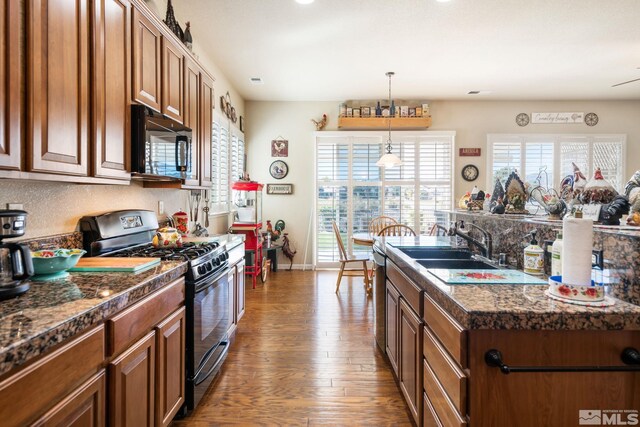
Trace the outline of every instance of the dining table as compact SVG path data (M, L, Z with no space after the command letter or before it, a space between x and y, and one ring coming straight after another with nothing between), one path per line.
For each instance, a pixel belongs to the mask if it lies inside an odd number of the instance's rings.
M355 245L367 246L372 247L374 243L374 236L366 232L363 232L359 233L354 233L351 237L352 240Z

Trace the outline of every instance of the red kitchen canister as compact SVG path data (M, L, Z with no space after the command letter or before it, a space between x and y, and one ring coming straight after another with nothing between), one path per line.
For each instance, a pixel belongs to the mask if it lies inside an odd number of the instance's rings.
M173 214L172 216L174 223L175 227L182 236L186 238L188 231L188 216L186 212L180 211Z

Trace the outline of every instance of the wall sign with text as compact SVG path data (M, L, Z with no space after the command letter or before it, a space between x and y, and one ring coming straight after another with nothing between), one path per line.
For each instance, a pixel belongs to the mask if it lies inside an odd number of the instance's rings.
M459 148L459 156L463 157L464 156L481 156L481 148Z
M532 112L532 118L531 122L534 124L573 124L584 123L584 112Z
M267 184L267 194L275 194L286 195L293 194L293 184Z

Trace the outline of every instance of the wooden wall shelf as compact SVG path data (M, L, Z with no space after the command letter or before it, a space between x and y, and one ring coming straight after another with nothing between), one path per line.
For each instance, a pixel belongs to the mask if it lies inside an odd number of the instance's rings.
M394 117L390 118L384 117L338 117L338 128L343 129L387 129L389 125L389 119L391 122L391 128L396 130L399 129L411 129L430 128L432 121L431 116L426 117Z

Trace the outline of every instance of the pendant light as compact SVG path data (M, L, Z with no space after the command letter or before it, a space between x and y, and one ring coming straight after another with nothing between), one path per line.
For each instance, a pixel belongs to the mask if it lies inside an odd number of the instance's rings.
M391 110L388 119L388 138L386 148L386 152L376 163L377 166L382 167L389 168L402 165L402 161L399 157L392 153L391 126ZM392 72L387 72L386 74L389 79L389 106L391 106L391 77L396 73Z

